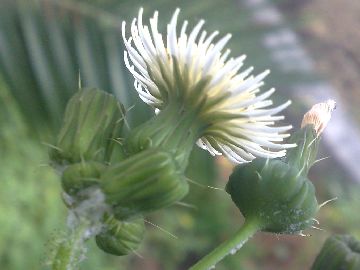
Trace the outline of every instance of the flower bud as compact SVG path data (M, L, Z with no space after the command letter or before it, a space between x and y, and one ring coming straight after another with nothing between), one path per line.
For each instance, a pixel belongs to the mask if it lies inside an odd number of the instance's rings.
M321 134L326 127L331 118L332 111L333 112L336 108L336 102L330 99L326 101L321 103L315 104L304 116L301 124L301 128L305 127L307 125L312 125L318 137Z
M136 250L139 246L144 236L145 229L144 222L143 218L139 218L134 220L126 221L120 221L110 216L106 221L102 230L96 237L96 242L97 246L105 252L111 254L120 256L128 254Z
M67 167L64 171L62 175L62 186L64 191L70 195L76 195L80 191L85 189L91 186L98 185L101 171L105 168L105 165L98 162L90 161L88 162L82 162L71 165Z
M103 91L96 89L80 89L69 101L66 107L63 123L57 138L57 142L51 150L50 155L51 160L57 165L63 165L75 163L82 161L87 161L91 160L98 161L107 161L111 154L112 148L114 143L113 139L118 137L123 123L124 114L124 110L122 106L115 97Z
M312 270L339 270L343 269L350 270L356 270L360 269L360 242L353 237L349 235L336 235L331 237L326 240L322 249L316 259L311 269Z
M114 207L114 213L117 218L122 220L134 215L156 210L170 205L184 197L188 191L188 184L173 156L170 152L163 151L156 148L150 148L132 156L123 161L109 167L104 172L101 177L101 186L106 198L107 202Z
M243 215L248 220L256 220L260 225L262 231L291 234L299 232L313 224L313 219L319 207L315 195L314 185L303 175L298 170L279 160L260 159L258 158L252 162L235 168L227 183L226 190Z
M330 119L332 111L335 109L335 103L332 99L315 105L304 116L300 129L289 138L289 143L297 146L288 150L286 156L282 160L276 159L258 159L250 163L237 167L232 174L226 187L227 192L230 194L232 199L246 219L254 220L260 224L263 231L292 234L303 230L313 225L315 221L314 216L320 208L315 197L315 190L313 185L307 176L309 170L316 160L320 136Z
M315 104L304 116L301 125L301 129L296 132L292 134L289 140L290 143L297 144L297 148L292 148L287 151L286 161L290 166L294 166L301 170L301 173L306 176L309 170L316 160L320 138L321 133L323 132L331 118L331 114L336 107L335 101L331 100L327 100L326 102Z

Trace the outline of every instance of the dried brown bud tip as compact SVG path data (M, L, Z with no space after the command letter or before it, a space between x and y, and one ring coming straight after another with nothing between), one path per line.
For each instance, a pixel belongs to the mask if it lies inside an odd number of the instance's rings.
M336 107L336 103L334 100L330 99L322 103L315 104L304 116L301 124L301 128L302 128L307 125L313 125L317 136L319 136L323 131L326 128L327 124L331 118L331 114Z

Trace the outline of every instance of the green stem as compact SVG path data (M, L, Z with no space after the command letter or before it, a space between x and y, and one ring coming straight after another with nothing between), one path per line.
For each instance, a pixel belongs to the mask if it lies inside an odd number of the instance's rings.
M67 237L61 241L57 248L55 255L51 264L51 270L73 270L78 269L77 265L81 260L84 254L85 249L84 246L85 237L85 233L88 228L88 222L81 221Z
M199 119L199 114L203 105L193 108L186 107L179 101L177 102L173 101L166 106L160 113L138 127L132 130L125 142L126 155L130 156L140 152L151 147L158 147L164 149L173 153L176 160L183 170L186 168L189 156L196 142L201 136L206 125Z
M224 242L190 268L189 270L203 270L212 269L219 262L223 259L230 254L235 254L247 241L251 237L258 231L260 230L261 226L257 221L253 220L248 220L250 221L245 221L244 225L237 231L233 237L228 240Z

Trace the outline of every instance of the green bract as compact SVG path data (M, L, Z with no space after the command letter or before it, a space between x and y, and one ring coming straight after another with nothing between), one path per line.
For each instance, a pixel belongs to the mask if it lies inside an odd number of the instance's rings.
M65 192L71 195L76 195L80 191L91 186L98 185L101 171L106 167L104 164L98 162L90 161L88 162L82 162L70 165L65 169L62 175L62 186Z
M316 133L313 125L306 125L306 126L297 131L293 134L291 136L289 140L292 143L296 143L297 147L287 150L287 154L285 158L286 161L290 166L299 168L300 172L305 176L307 176L309 170L313 165L316 160L320 139Z
M186 106L180 102L173 102L148 121L131 131L124 144L126 155L133 155L147 149L154 148L162 149L170 152L183 171L186 169L191 151L199 138L204 128L204 124L199 119L199 110L203 107L199 103L195 108L195 109L190 106Z
M265 231L279 233L287 233L291 234L296 233L312 225L314 216L318 210L318 206L313 185L306 177L299 173L299 169L295 167L291 167L287 164L279 160L258 159L252 162L236 168L232 174L226 187L226 191L230 194L232 199L246 219L247 220L254 220L261 224L261 229Z
M312 270L356 270L360 269L360 242L353 237L349 235L337 235L331 237L326 240L322 249L316 259L311 269Z
M75 163L86 160L87 161L91 160L103 162L109 160L114 143L114 139L118 137L123 123L124 111L122 106L115 97L103 91L95 89L80 89L69 101L66 108L63 123L55 144L50 153L51 160L57 165L63 165Z
M120 219L125 219L132 216L159 209L168 206L181 199L188 193L188 184L172 154L166 151L151 148L134 155L121 162L108 167L101 176L101 187L105 195L108 204L112 206L116 217Z
M126 255L136 250L140 244L143 238L145 230L144 222L143 218L139 218L134 220L128 221L120 221L113 218L109 218L104 223L102 231L96 236L96 243L100 249L108 253L119 256Z

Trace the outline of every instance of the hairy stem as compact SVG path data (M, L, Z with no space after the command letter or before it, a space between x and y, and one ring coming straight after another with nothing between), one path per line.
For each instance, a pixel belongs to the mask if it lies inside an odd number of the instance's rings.
M68 236L63 239L58 245L55 254L51 263L51 270L73 270L78 269L78 265L84 257L86 250L84 243L87 238L86 234L88 230L89 224L84 220L77 224L73 229Z

